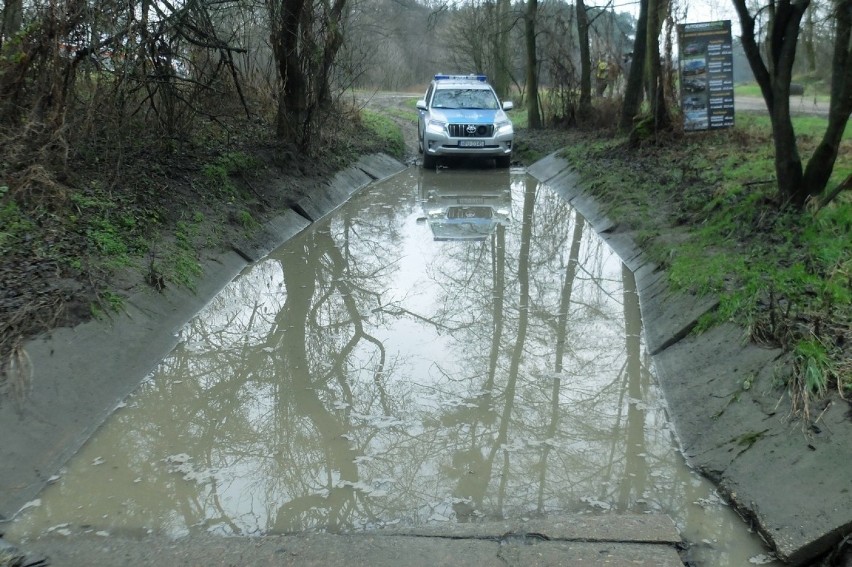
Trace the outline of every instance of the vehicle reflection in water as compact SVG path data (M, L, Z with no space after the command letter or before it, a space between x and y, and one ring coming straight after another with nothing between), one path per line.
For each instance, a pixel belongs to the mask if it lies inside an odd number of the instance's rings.
M715 494L712 486L686 467L676 447L650 360L642 346L639 305L632 274L571 207L544 185L518 171L509 174L513 223L496 225L485 240L434 243L417 198L419 167L369 189L241 275L180 332L180 344L69 464L67 471L6 532L13 542L49 531L184 534L201 531L230 535L272 534L306 530L337 531L575 513L658 512L670 515L689 541L698 542L690 559L697 565L738 566L764 551L759 541Z
M492 234L497 226L508 224L511 218L511 179L509 171L505 169L483 170L460 169L449 172L441 170L434 171L421 169L418 178L418 192L425 218L432 232L435 241L462 240L484 241Z

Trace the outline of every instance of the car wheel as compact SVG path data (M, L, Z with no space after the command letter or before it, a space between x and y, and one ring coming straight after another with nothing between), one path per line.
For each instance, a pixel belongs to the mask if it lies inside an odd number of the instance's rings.
M511 154L506 156L499 156L495 158L497 168L509 168L511 164Z
M422 159L422 167L425 169L433 169L436 167L437 159L436 157L428 154L424 151Z

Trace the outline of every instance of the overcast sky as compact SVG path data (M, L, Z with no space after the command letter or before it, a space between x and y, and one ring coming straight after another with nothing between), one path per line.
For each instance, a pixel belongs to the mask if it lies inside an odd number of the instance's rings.
M734 35L739 35L739 26L737 17L731 0L674 0L674 4L679 23L712 21L732 19L732 31ZM627 11L638 17L639 4L638 0L613 0L611 5L616 12ZM591 6L603 7L609 4L606 0L587 0L586 5ZM685 11L687 19L680 21Z

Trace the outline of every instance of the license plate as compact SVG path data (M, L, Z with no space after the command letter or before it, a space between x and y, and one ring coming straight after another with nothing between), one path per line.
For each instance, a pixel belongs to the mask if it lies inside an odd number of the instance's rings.
M459 147L484 147L485 143L483 140L460 140L459 143Z

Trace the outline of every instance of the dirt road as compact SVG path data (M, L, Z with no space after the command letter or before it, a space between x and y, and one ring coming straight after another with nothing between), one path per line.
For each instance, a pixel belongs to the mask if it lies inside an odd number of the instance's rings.
M790 104L791 114L800 115L828 116L829 106L828 102L823 101L819 101L812 97L804 96L790 96ZM766 112L766 105L764 100L760 97L735 96L735 109L739 111L758 112Z

